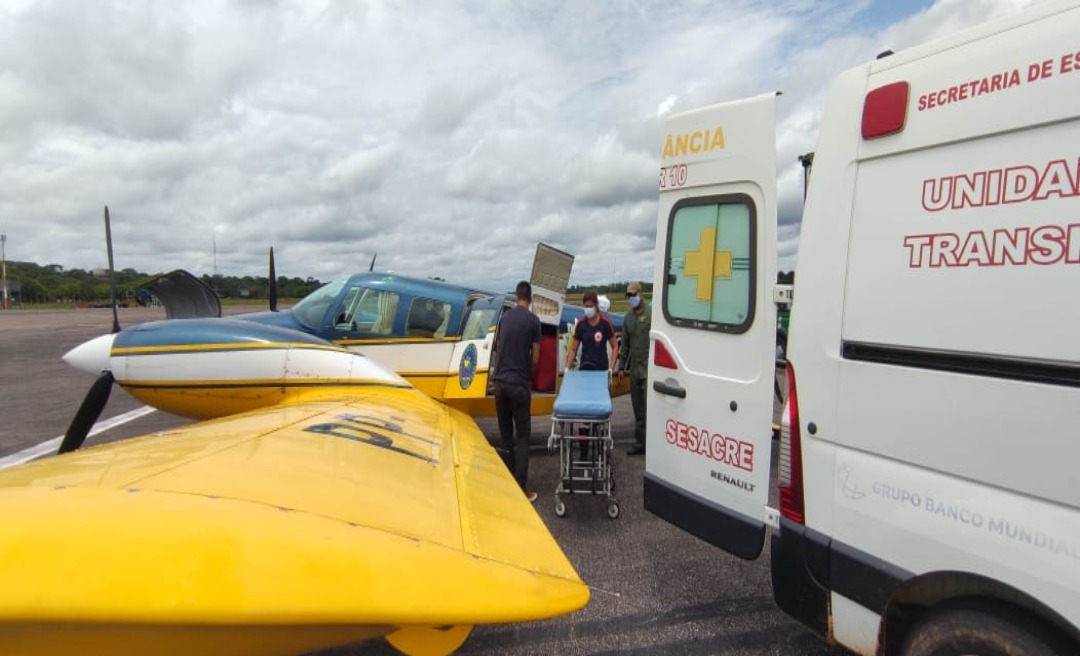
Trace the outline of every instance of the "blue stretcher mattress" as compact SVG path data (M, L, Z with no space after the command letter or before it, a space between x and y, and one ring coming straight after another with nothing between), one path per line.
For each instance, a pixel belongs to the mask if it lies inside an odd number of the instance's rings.
M589 371L571 370L566 372L553 408L554 416L560 418L595 419L608 419L613 409L609 390L609 374L605 371Z

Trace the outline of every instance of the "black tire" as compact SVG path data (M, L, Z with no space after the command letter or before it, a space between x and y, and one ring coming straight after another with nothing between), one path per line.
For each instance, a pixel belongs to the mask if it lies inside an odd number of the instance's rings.
M1076 653L1076 646L1069 646L1064 639L1045 623L1021 611L1011 611L1006 607L994 603L967 602L929 611L908 633L901 651L901 656L1065 656Z

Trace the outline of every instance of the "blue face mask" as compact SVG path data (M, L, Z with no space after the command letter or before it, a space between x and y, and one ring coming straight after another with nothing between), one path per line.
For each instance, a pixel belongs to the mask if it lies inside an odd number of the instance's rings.
M585 317L588 319L592 319L596 313L596 308L592 307L585 307L584 310Z
M634 295L629 298L629 302L631 307L635 309L638 308L641 302L641 298L640 295Z

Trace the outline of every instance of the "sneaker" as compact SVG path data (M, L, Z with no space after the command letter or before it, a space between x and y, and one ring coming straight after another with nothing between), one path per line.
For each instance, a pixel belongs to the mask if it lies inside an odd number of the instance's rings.
M538 497L538 493L534 491L533 492L529 492L525 495L530 503L531 501L531 503L536 501Z

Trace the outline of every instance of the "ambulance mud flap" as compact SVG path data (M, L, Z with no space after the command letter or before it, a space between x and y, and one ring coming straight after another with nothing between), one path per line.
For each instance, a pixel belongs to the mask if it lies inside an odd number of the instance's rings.
M774 600L779 608L822 636L828 636L829 591L826 585L828 579L828 556L829 550L827 538L783 517L780 521L780 529L772 535L770 555ZM776 581L783 581L783 585L777 585Z
M765 523L755 523L744 516L689 492L670 486L647 472L644 479L644 506L646 510L709 543L718 546L743 559L755 559L760 555L764 545Z

